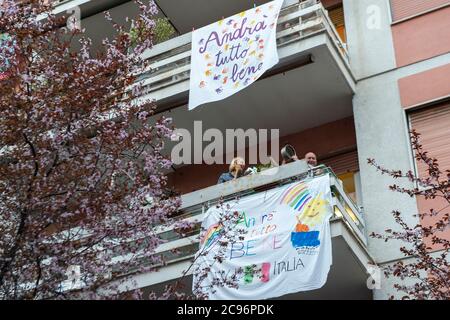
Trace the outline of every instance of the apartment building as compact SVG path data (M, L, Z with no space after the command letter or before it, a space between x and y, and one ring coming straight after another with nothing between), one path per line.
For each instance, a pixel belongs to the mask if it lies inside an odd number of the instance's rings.
M400 210L411 225L424 222L413 216L430 208L442 208L444 203L396 194L387 188L393 181L379 173L366 162L371 157L386 168L416 171L423 176L425 170L415 162L410 145L408 131L413 128L421 133L424 147L433 156L438 158L443 169L450 169L450 0L285 0L277 28L277 39L280 62L249 88L227 99L215 102L213 107L203 107L188 112L191 35L192 30L269 1L217 0L155 0L160 9L160 18L166 19L173 31L144 56L152 62L153 69L139 77L146 85L146 94L157 101L157 113L173 117L175 126L194 132L194 121L202 121L203 129L252 128L280 129L280 146L287 143L295 147L300 156L311 150L317 154L319 162L332 170L332 188L336 217L332 219L333 264L327 283L322 289L280 297L291 299L385 299L397 293L393 287L396 279L387 279L371 265L383 266L405 258L399 250L400 243L379 241L370 237L370 233L396 228L391 211ZM220 197L257 192L259 187L279 182L299 174L295 163L280 168L278 176L257 178L230 186L215 186L218 176L227 170L227 164L203 164L175 166L169 174L171 186L182 194L184 218L192 221L201 217L206 208ZM138 286L147 290L158 290L168 283L180 278L198 247L197 233L181 238L169 229L161 231L161 237L170 240L158 249L169 263L157 272L136 275ZM55 10L60 13L78 7L83 27L96 43L110 32L101 12L108 9L116 20L133 13L133 3L122 0L67 0L57 2ZM193 276L189 275L183 280L190 288Z

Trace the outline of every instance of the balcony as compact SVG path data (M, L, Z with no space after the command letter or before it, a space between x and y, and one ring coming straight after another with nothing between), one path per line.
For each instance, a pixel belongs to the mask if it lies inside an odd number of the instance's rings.
M145 53L145 58L151 62L151 68L138 78L145 87L145 98L157 99L158 112L172 118L176 127L186 129L193 134L193 121L202 120L203 130L214 128L224 133L227 128L241 128L245 130L251 128L280 129L280 137L352 116L352 100L355 84L348 62L347 52L328 16L327 12L321 4L314 1L296 2L283 8L278 23L277 41L280 60L279 64L267 72L253 85L226 99L202 106L189 112L187 106L189 90L191 34L188 33L155 46L152 50Z
M346 49L340 39L323 6L315 1L286 0L280 16L277 28L277 39L280 62L253 85L230 98L217 102L210 106L206 105L189 112L187 108L189 89L191 34L187 33L157 45L143 56L151 62L150 68L138 78L146 87L146 98L157 99L158 113L165 113L174 119L175 126L193 131L194 120L203 120L203 129L216 128L223 131L227 128L278 128L282 137L352 116L352 99L355 88L355 82L350 68ZM330 169L318 168L331 174L333 201L335 215L331 222L331 229L333 249L333 263L327 283L322 289L285 296L286 299L371 299L371 292L366 285L368 265L373 262L366 248L367 241L364 220L361 211L345 193L339 180ZM205 211L222 197L244 196L306 177L310 172L301 173L296 162L279 168L276 176L256 175L218 186L213 186L182 196L182 215L179 217L200 225ZM138 287L156 291L160 290L169 282L181 278L198 248L198 228L182 238L170 228L160 228L158 232L161 238L167 241L157 249L156 253L164 257L168 263L157 272L135 275ZM60 2L56 9L61 13L71 6L80 5L82 17L90 20L89 25L99 29L97 22L102 18L99 10L107 9L106 4L117 5L127 2L122 0L73 0ZM177 7L178 1L165 0L170 10L165 12L181 26L180 31L185 32L189 22L183 21L183 6ZM212 1L210 11L224 12L232 9L231 15L242 9L243 1ZM190 289L192 281L192 275L188 273L182 280ZM198 27L214 21L205 21L205 15L198 18L201 24L195 19ZM193 19L196 15L192 8L184 14ZM215 19L213 14L206 19Z
M175 127L188 129L192 133L194 120L202 120L204 130L215 128L222 131L228 128L279 128L281 137L352 116L352 99L355 88L355 80L350 69L347 51L322 4L317 0L285 0L277 26L277 41L280 60L279 64L267 72L256 83L235 95L212 105L205 105L189 112L187 108L189 89L191 43L191 27L201 27L223 17L251 8L253 3L234 0L226 1L210 0L207 5L200 8L173 0L156 1L162 10L159 15L168 17L180 36L156 45L144 54L144 58L150 63L149 69L137 78L145 87L145 98L156 99L159 113L165 113L173 119ZM83 27L96 44L103 37L112 35L101 11L109 8L114 19L121 23L125 16L135 14L129 1L121 0L62 0L56 5L55 12L64 12L74 6L80 6ZM269 1L257 0L258 5Z
M307 172L300 172L301 163L296 162L273 169L274 175L258 174L241 178L237 180L220 185L212 186L198 191L183 195L180 219L192 222L199 226L208 207L215 205L219 199L231 199L238 195L241 197L285 184L311 176L330 174L333 199L334 215L330 223L332 240L333 262L326 285L318 290L298 293L284 296L279 299L372 299L371 291L367 288L366 283L368 276L367 267L374 262L366 248L367 242L365 225L361 209L356 206L344 191L339 180L330 169L324 166L320 166ZM162 228L158 231L161 238L167 241L158 248L156 254L163 256L167 264L158 271L146 274L139 274L134 277L138 286L146 291L161 291L166 284L182 278L184 271L188 270L199 243L199 227L184 237L174 232L172 227ZM192 286L192 275L188 272L183 278L182 282L186 285L186 293Z

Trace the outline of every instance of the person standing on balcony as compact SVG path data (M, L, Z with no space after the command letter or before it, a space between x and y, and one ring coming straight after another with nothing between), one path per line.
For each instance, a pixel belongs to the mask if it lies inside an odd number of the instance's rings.
M311 167L316 167L318 163L317 161L317 157L313 152L309 152L305 154L305 160L307 164Z
M296 154L295 149L290 145L288 144L283 147L281 151L282 159L282 165L283 165L294 162L299 160L298 156ZM318 163L316 154L312 152L309 152L305 154L304 159L310 168L316 167Z
M319 176L325 173L326 172L322 169L318 169L312 170L312 169L318 166L318 163L316 154L312 152L308 152L307 154L306 152L304 159L309 167L310 173L313 176Z
M244 176L245 163L244 159L240 157L236 157L231 161L228 172L221 174L221 175L218 180L218 184L219 184L233 180L241 177Z

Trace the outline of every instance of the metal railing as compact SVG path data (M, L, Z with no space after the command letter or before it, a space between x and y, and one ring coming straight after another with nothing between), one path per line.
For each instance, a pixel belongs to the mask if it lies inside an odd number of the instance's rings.
M362 246L367 247L367 240L365 224L362 211L345 192L342 183L330 168L322 165L305 171L300 160L286 165L272 168L262 172L219 185L216 185L183 195L179 214L170 226L155 226L154 231L163 242L157 247L151 256L159 256L165 265L188 260L192 258L198 250L199 246L201 225L207 209L219 203L243 197L275 188L297 181L301 181L325 175L330 175L330 184L334 214L332 221L342 221ZM137 245L136 251L127 255L121 254L119 249L111 262L113 272L120 270L116 268L121 262L126 261L132 256L134 261L141 265L146 265L150 266L152 258L141 254L145 252L145 240L141 245ZM176 223L181 221L188 222L194 227L182 235L176 229ZM133 274L139 270L127 270L126 274ZM138 239L130 239L131 243ZM162 264L153 267L163 266ZM83 237L87 235L79 235Z
M340 180L329 167L319 166L304 172L299 172L300 165L293 163L275 168L276 175L259 173L251 176L238 179L234 182L213 186L187 194L182 196L181 214L177 218L191 223L196 227L183 237L172 226L159 228L157 232L160 238L167 242L158 248L155 254L160 254L167 264L189 259L193 256L198 249L200 228L205 212L211 207L221 202L243 197L294 182L324 175L330 175L330 186L332 194L332 205L334 209L334 216L331 221L338 220L344 222L355 237L363 246L367 247L367 236L362 211L346 193ZM173 252L179 250L178 254Z
M148 94L168 86L170 86L189 79L190 75L191 45L192 32L179 36L157 45L143 54L143 58L150 62L148 69L138 77L138 81L146 88L144 94ZM332 41L337 47L339 52L344 61L348 62L348 57L346 49L341 40L323 5L317 0L307 0L282 8L277 26L277 39L278 49L288 45L319 33L327 32Z

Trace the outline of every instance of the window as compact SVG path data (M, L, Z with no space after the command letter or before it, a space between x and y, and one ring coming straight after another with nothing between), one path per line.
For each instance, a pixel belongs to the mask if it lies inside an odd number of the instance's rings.
M344 15L343 5L341 4L340 4L330 9L328 9L330 19L331 19L343 43L347 43Z
M427 107L410 113L409 116L411 128L416 130L421 136L420 142L426 152L427 151L429 156L438 160L440 170L445 178L445 170L450 170L450 100L431 107ZM448 203L444 198L438 197L431 199L426 199L422 196L417 196L418 212L425 213L433 209L441 213L436 216L429 216L421 219L422 225L429 226L435 223L449 212ZM427 169L425 165L416 161L418 173L420 177L427 177ZM441 245L433 243L431 237L425 238L425 243L434 250L442 249ZM435 235L444 239L450 240L450 230L446 229L442 233L438 231Z
M338 178L342 181L343 189L356 204L360 205L362 204L361 199L360 185L359 166L357 150L346 152L323 160L318 162L324 164L330 167L335 173Z
M356 203L356 192L355 173L353 172L342 174L337 177L342 181L344 190L351 199Z
M409 18L438 8L446 5L450 5L450 0L397 0L391 0L391 4L392 18L393 22Z
M430 156L438 159L441 171L450 170L450 101L431 107L424 108L417 111L414 111L409 114L411 128L421 134L421 138L420 140L424 150L428 152ZM421 163L417 163L419 176L426 176L426 167Z

